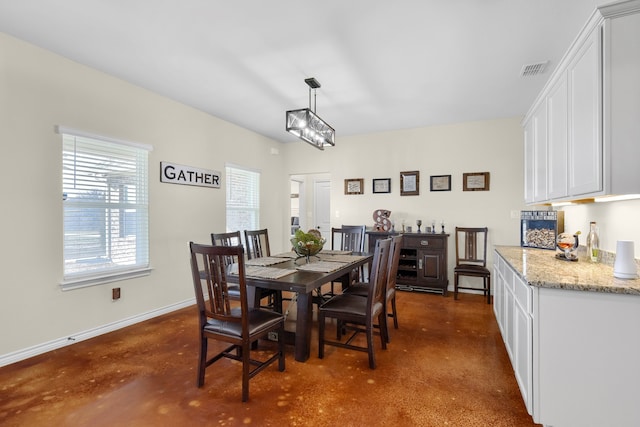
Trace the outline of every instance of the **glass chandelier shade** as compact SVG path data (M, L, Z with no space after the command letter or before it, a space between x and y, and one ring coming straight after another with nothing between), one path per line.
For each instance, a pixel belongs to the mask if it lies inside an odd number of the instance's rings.
M321 150L326 146L335 146L335 130L323 120L315 113L315 90L321 87L320 83L314 78L308 78L304 81L309 87L309 108L286 111L286 131L296 136L306 142ZM313 109L311 108L312 90L314 97Z
M301 109L286 111L286 130L290 133L319 149L323 150L325 146L335 146L335 130L309 108Z

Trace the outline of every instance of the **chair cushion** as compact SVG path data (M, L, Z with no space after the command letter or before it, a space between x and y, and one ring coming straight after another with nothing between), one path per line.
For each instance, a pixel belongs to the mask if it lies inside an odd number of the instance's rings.
M335 296L320 306L320 310L330 317L332 313L359 316L366 316L368 307L367 304L367 298L357 295L343 293ZM373 308L373 312L376 313L382 309L382 304L376 302Z
M257 309L251 309L249 312L249 334L252 335L271 328L284 320L284 315L269 310ZM240 319L241 313L239 307L231 310L232 317L237 318L239 322L231 321L223 321L215 319L209 319L204 328L204 332L209 332L228 335L235 337L241 337L242 333L242 325Z
M478 275L490 275L490 270L480 265L468 264L460 264L454 268L454 273L458 273Z

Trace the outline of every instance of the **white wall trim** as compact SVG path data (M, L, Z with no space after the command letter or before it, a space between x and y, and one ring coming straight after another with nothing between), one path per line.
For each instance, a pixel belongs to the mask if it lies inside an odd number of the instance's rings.
M118 321L84 331L79 332L71 336L60 338L0 356L0 367L5 366L44 353L51 351L82 341L102 335L134 324L187 307L191 305L195 304L195 297L187 300L147 312L138 314Z

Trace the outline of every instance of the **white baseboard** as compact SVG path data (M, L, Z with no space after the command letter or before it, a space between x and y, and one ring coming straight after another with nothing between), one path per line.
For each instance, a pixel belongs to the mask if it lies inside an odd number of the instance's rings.
M54 350L82 341L120 329L152 318L178 310L189 306L195 304L195 298L143 313L85 331L82 331L70 336L57 339L0 356L0 367L5 366L44 353Z

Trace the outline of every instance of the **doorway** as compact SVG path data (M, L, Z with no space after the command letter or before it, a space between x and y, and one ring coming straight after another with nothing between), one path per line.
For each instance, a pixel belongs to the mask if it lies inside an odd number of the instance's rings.
M307 231L310 229L318 229L327 241L326 247L330 247L330 232L331 228L330 219L330 196L331 180L329 174L296 174L290 176L291 194L291 233L294 233L297 228Z

